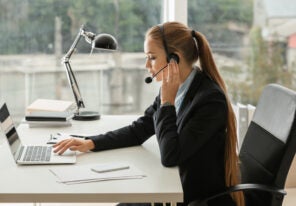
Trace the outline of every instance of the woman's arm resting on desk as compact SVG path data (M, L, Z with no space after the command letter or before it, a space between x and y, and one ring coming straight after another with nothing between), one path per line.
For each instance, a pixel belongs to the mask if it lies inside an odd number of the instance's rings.
M54 152L60 154L60 155L64 153L67 149L69 149L73 151L87 152L88 151L94 149L95 146L92 140L88 139L87 140L83 139L75 138L69 138L71 139L66 139L61 141L54 145L52 146L55 148Z

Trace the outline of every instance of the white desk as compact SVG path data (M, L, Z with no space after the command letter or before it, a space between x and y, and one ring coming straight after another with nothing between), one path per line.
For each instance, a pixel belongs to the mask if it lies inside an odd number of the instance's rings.
M0 202L100 202L182 202L183 198L183 192L177 168L166 168L161 165L158 146L155 136L151 138L141 146L125 148L100 152L79 153L77 157L77 161L76 165L90 164L96 162L101 163L120 160L129 162L134 165L145 173L147 177L140 179L121 180L96 182L71 185L67 185L56 182L56 177L49 172L49 168L62 167L70 167L73 165L48 165L20 166L16 165L9 150L7 143L4 139L3 133L1 131L0 140ZM72 127L50 128L30 128L25 124L21 124L18 128L18 132L24 144L35 143L43 144L48 140L51 133L61 132L74 133L89 133L96 134L104 132L127 125L137 118L134 116L102 116L101 120L84 122L85 121L73 121Z

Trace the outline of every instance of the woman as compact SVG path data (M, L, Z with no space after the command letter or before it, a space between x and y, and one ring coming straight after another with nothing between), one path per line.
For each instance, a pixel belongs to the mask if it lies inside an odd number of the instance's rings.
M157 80L162 82L160 93L156 98L153 104L145 111L144 115L129 126L110 132L83 140L79 139L70 139L62 141L55 145L55 152L61 154L68 148L85 152L90 150L95 151L140 145L155 133L159 144L162 164L167 167L178 166L184 194L184 206L195 199L203 199L224 189L228 186L237 184L239 175L238 168L238 158L236 152L236 133L235 118L226 90L225 84L215 64L206 38L199 32L194 31L179 22L168 22L161 25L155 26L147 31L144 46L144 50L147 58L146 65L148 70ZM237 193L232 196L225 196L209 203L211 205L243 205L243 197L241 193ZM167 63L168 67L158 73ZM194 66L199 61L200 67Z

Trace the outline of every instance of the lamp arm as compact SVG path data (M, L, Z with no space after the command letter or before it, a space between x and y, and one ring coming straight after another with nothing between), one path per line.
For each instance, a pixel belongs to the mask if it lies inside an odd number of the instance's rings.
M74 41L66 54L63 59L64 63L65 61L69 61L69 60L74 52L77 45L81 38L85 32L84 30L84 26L82 25L77 35L76 36Z
M79 109L85 107L84 103L80 94L80 89L79 91L78 85L69 61L71 57L74 52L76 47L82 36L85 36L85 33L83 25L82 25L78 33L75 38L75 39L70 48L62 60L62 64L64 64L64 68L65 67L68 80L75 98L75 100L77 107L77 112L79 115Z
M74 95L77 108L77 113L79 113L79 109L81 108L85 108L85 106L79 90L77 82L73 72L71 68L70 62L68 61L63 63L66 70L66 75L69 83L71 87L72 91Z

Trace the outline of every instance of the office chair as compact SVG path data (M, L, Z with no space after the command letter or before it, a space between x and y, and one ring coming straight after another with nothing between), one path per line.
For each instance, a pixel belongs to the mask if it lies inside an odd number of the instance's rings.
M270 84L265 87L257 105L253 118L249 126L242 145L239 156L240 160L241 176L241 184L230 187L225 191L203 200L196 200L190 203L189 206L207 206L209 201L218 197L238 191L243 191L245 195L246 206L281 206L286 193L284 189L286 178L296 150L296 123L295 119L296 101L296 92L276 84Z

